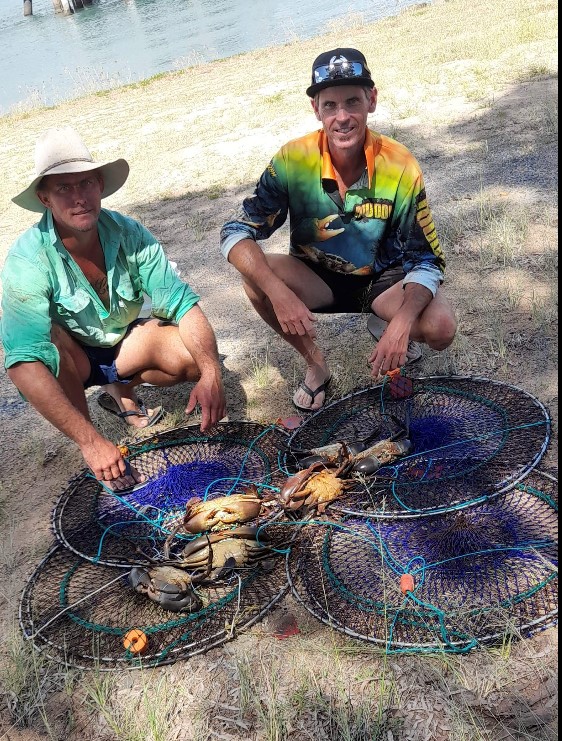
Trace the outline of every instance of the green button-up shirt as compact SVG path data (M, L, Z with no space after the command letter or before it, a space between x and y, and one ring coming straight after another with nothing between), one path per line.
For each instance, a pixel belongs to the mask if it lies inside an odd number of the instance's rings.
M152 316L178 322L183 315L199 301L200 297L177 275L156 238L136 220L102 208L98 223L98 232L105 259L110 303L107 309L61 241L54 226L51 211L47 210L39 222L24 233L9 250L2 273L3 294L2 299L1 337L5 353L5 368L20 362L42 361L57 377L59 370L59 354L50 337L51 323L58 324L82 344L97 347L112 347L122 340L130 324L139 317L145 292L152 300Z

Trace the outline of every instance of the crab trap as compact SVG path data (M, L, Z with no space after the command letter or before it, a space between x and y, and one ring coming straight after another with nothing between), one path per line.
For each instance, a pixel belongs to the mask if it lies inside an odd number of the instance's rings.
M52 548L30 578L20 601L20 623L25 637L53 659L75 667L105 669L162 665L203 652L228 640L263 617L288 590L283 557L289 547L286 528L275 526L274 520L282 514L280 508L261 506L263 492L277 489L287 475L279 469L279 450L285 447L286 432L247 421L217 424L212 434L203 434L196 425L169 431L128 448L128 458L147 481L126 494L112 493L85 471L74 479L55 505L52 522L60 544ZM199 535L179 532L188 499L204 503L228 494L229 502L241 490L244 503L248 486L253 506L257 500L254 528L247 517L244 527ZM271 526L257 539L257 526L266 522Z
M536 472L504 494L462 511L411 519L394 520L347 517L340 523L308 525L287 557L287 572L294 596L317 618L337 630L357 638L382 645L387 652L424 651L466 652L480 645L501 641L510 636L527 637L537 630L554 624L557 619L557 510L554 479Z
M283 558L278 556L265 566L258 564L231 572L211 584L195 586L193 603L189 611L175 613L167 610L131 588L127 572L120 568L96 564L78 557L66 548L58 545L53 547L28 581L21 599L19 617L24 636L49 658L76 668L106 670L118 668L134 668L163 665L201 653L229 640L261 619L284 595L288 589Z
M100 564L123 566L147 562L141 551L159 559L165 539L177 526L186 509L186 502L193 497L208 500L254 488L262 496L278 488L287 477L279 464L280 450L286 447L287 434L278 427L239 421L218 424L212 433L201 433L197 424L168 431L129 447L128 460L148 480L129 493L121 494L110 491L84 471L72 481L56 502L52 516L53 529L60 543L81 557ZM272 502L263 508L260 521L279 515L279 508Z
M384 645L387 651L418 650L464 651L510 633L527 635L556 621L557 581L556 478L533 470L545 452L551 431L548 413L538 401L515 387L482 379L452 377L398 378L376 387L353 393L314 414L290 435L278 427L249 422L219 423L209 435L193 425L168 431L128 447L127 459L147 480L126 493L113 493L85 471L74 478L55 504L51 520L58 541L27 581L20 603L20 623L25 637L46 655L71 667L107 669L156 666L194 655L224 643L262 618L290 589L317 618L354 637ZM378 454L376 473L341 473L339 459L334 476L321 464L338 499L317 500L317 514L329 503L331 520L314 520L311 509L301 519L299 510L303 489L289 477L314 450L336 442L340 459L343 441L354 466L365 450L369 466Z
M355 392L326 406L311 416L290 435L285 463L288 470L295 471L306 454L321 451L329 444L342 442L366 456L369 447L386 440L401 443L401 454L378 460L375 474L356 475L345 496L329 505L331 510L340 514L384 518L417 517L455 510L476 504L509 489L533 469L545 453L550 437L550 418L545 408L536 398L514 386L482 378L453 376L412 378L397 375L377 386Z

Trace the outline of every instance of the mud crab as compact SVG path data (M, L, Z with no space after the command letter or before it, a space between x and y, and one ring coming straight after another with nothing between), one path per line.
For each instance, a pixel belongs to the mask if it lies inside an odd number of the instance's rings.
M341 477L346 475L350 468L350 461L346 460L335 469L328 469L323 461L316 461L306 468L289 477L280 491L279 500L284 509L297 510L304 506L317 509L318 513L322 514L330 503L342 496L346 489L352 485L352 481L346 481Z
M304 506L315 507L320 515L331 502L341 497L353 483L344 477L351 475L372 476L383 466L409 453L412 448L411 442L406 436L407 428L402 428L393 437L368 445L379 432L374 432L365 440L351 444L342 441L305 451L292 451L302 456L298 464L301 470L287 479L279 494L279 500L284 509L297 510Z
M164 609L174 612L197 612L203 605L202 600L198 597L193 588L194 582L188 573L178 568L164 565L146 567L133 567L128 575L128 583L136 591L145 595Z
M273 567L274 552L270 547L256 539L257 531L255 527L242 526L233 530L203 535L188 543L177 558L160 563L153 562L150 566L134 566L128 576L129 585L138 592L144 594L165 609L175 612L193 612L202 608L203 602L196 593L195 586L212 584L234 569L246 567L250 568L263 560L263 568L269 570ZM169 559L169 550L164 546L164 558Z
M201 536L191 541L183 548L174 564L195 573L200 572L204 578L213 580L219 577L222 571L247 565L252 566L258 561L272 555L272 549L266 545L265 537L260 535L260 543L257 539L258 528L253 526L242 526L231 530ZM164 545L164 557L169 558L169 550Z
M259 496L258 491L255 485L251 485L245 493L222 496L210 500L203 501L200 497L193 497L186 502L186 512L182 522L178 529L182 527L189 533L196 534L217 529L239 523L243 523L256 518L261 514L265 500Z
M411 451L412 445L409 439L394 440L390 439L382 440L362 450L360 444L347 444L343 442L339 442L317 448L311 449L308 455L299 461L299 466L309 466L314 463L319 462L329 466L333 466L343 459L349 461L349 472L357 474L372 475L376 473L378 469L407 454Z
M409 438L409 408L406 407L406 417L403 423L390 415L393 420L398 427L398 431L390 437L371 444L374 439L380 435L380 430L376 429L368 436L362 440L350 443L340 441L304 451L293 449L292 452L297 456L299 468L306 468L317 462L321 462L328 466L334 466L343 465L348 466L347 471L353 474L373 475L382 467L411 452L412 444Z

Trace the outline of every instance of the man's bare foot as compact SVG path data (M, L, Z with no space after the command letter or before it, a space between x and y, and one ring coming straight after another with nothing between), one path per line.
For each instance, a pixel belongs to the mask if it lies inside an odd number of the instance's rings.
M116 406L114 408L100 400L100 404L107 410L118 415L129 425L139 428L143 428L154 423L156 416L160 417L162 413L162 408L160 407L149 409L142 408L134 388L130 388L129 384L116 383L104 385L103 389L111 398Z
M306 411L315 411L321 408L325 402L327 385L332 378L325 360L321 362L308 365L305 377L304 382L299 385L293 397L293 403L299 409Z

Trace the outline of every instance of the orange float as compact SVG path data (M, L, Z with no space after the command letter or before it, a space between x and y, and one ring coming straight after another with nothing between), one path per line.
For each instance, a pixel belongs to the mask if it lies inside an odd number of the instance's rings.
M125 634L123 638L123 644L125 649L130 651L133 654L141 654L145 652L148 646L148 639L145 633L139 629L132 629Z
M410 574L403 574L400 579L400 588L402 593L406 594L414 591L414 577Z

